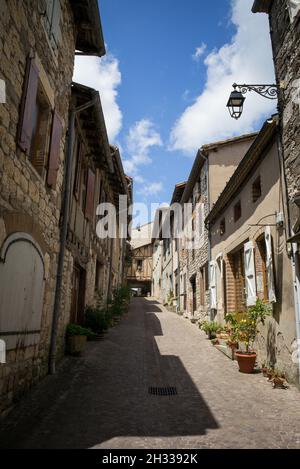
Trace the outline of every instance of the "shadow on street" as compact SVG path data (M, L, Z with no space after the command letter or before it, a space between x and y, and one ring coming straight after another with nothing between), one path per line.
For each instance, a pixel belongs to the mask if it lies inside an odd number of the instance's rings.
M162 324L156 313L162 312L156 301L140 298L133 298L130 313L123 318L121 324L110 331L102 342L90 342L84 355L80 358L66 357L55 376L49 376L25 397L7 417L0 423L0 448L90 448L116 437L166 437L203 435L210 429L218 429L218 424L208 406L197 389L178 356L161 354L156 338L163 340ZM176 387L178 395L160 396L148 394L149 387ZM175 342L181 337L174 337Z

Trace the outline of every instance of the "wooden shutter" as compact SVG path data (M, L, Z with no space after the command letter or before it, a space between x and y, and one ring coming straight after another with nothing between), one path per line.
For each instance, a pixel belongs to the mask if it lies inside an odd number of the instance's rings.
M256 290L255 266L254 257L254 249L253 242L250 241L244 245L244 252L245 268L246 290L247 302L247 306L252 306L256 304L257 297Z
M80 188L82 168L83 152L83 146L79 138L78 136L75 148L76 150L76 160L77 158L76 165L75 179L74 186L74 195L77 201L79 200L80 196Z
M94 209L94 198L95 180L95 176L94 172L90 169L89 168L88 173L87 191L86 200L85 211L85 215L87 219L91 220L93 219Z
M60 40L61 34L60 27L61 11L60 0L54 0L52 15L51 28L50 35L51 33L50 40L51 44L53 48L57 48Z
M275 287L274 280L273 261L272 244L271 231L270 226L267 226L265 232L266 255L266 262L267 278L268 292L268 296L269 302L271 302L275 303L276 301Z
M54 189L56 184L58 168L59 168L60 152L60 146L62 135L62 125L61 120L57 112L55 110L53 116L51 138L50 145L49 160L48 165L47 184Z
M215 261L211 261L210 264L210 305L211 309L216 309L217 307L217 288L216 281L216 263Z
M18 131L18 144L24 152L28 155L30 150L33 129L34 121L34 112L36 104L37 93L38 87L38 78L39 74L38 69L35 63L33 58L28 58L27 63L25 77L22 100L21 102L20 117Z

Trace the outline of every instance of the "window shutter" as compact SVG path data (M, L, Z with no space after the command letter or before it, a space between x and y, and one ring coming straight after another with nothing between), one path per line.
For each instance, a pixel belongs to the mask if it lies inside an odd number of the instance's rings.
M62 135L62 125L61 120L57 112L54 111L51 136L49 158L47 180L47 184L54 189L56 184L58 168L59 168L60 152L60 146Z
M265 232L266 255L266 266L267 274L268 292L268 296L269 302L273 302L274 303L276 302L276 298L274 280L273 261L272 248L272 244L271 231L270 226L267 226Z
M76 169L74 187L74 195L77 201L80 197L80 186L82 169L83 151L83 146L79 138L80 137L78 137L75 149L76 149L76 155L77 159L76 164Z
M35 63L33 58L28 58L27 63L25 77L22 100L21 103L20 118L18 132L18 143L22 150L28 155L30 150L33 129L34 121L34 110L36 103L37 94L38 86L38 78L39 74L38 69Z
M53 48L57 48L60 41L61 36L60 25L61 11L60 0L54 0L53 10L52 13L51 30L51 34L50 41Z
M216 309L217 307L217 297L216 278L216 263L217 262L214 261L210 262L210 303L211 309Z
M90 222L93 218L94 206L94 196L95 180L95 176L94 172L90 169L88 171L87 193L86 199L85 214L86 218L90 220Z
M245 272L246 286L247 306L252 306L256 304L257 297L256 292L255 264L254 261L254 249L253 242L249 242L244 245Z

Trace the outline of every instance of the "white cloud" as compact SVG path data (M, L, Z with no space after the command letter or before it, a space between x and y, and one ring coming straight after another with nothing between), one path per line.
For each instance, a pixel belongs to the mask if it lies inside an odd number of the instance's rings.
M143 184L145 181L144 177L143 177L140 175L136 175L134 179L135 182L139 184Z
M102 58L94 57L76 56L75 61L75 66L73 80L77 82L93 88L99 91L103 108L109 140L113 142L116 138L122 126L122 114L117 102L118 92L117 90L121 83L121 73L119 69L119 61L111 54L109 53Z
M146 196L153 196L157 195L161 192L163 191L163 186L162 182L152 182L137 191L137 193Z
M192 57L194 61L198 62L201 57L202 57L205 52L207 48L207 46L206 44L202 42L202 44L198 47L196 49Z
M127 151L129 158L124 160L123 165L124 163L125 172L132 176L138 176L138 171L140 166L149 164L153 161L150 156L150 151L152 147L158 146L162 146L162 141L159 133L155 129L153 122L148 119L142 119L134 124L130 129L127 138Z
M236 32L231 42L212 52L207 56L204 62L207 68L207 78L203 92L192 105L186 108L173 127L170 137L170 150L181 150L188 154L194 155L196 150L203 144L216 140L256 130L259 121L264 117L275 111L275 103L252 93L247 94L242 117L237 121L231 118L226 107L227 101L234 82L241 83L274 83L274 73L267 15L255 15L251 13L252 0L232 0L232 8L231 21L236 27Z

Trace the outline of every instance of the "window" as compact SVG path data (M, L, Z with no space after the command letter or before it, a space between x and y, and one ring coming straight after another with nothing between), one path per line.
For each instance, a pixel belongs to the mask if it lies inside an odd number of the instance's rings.
M44 23L45 29L48 35L49 41L53 51L57 53L60 40L61 36L60 26L61 12L60 0L46 0L44 15Z
M291 22L293 22L297 16L300 10L300 0L287 0L287 4L289 12Z
M253 203L254 203L260 198L262 194L261 185L261 180L260 175L254 182L252 185L252 197Z
M225 234L226 230L226 223L225 218L221 220L220 225L220 234L221 236Z
M234 208L234 220L235 222L239 220L240 219L242 214L241 203L239 200L235 205Z
M82 152L83 146L79 137L77 137L77 139L75 147L75 162L76 160L75 176L73 192L76 199L77 200L79 199L80 189L81 168L82 166Z
M51 110L50 105L42 88L40 82L39 84L33 109L32 120L32 130L29 155L32 164L40 175L43 176L46 163L46 156L48 153L51 119Z
M44 178L47 170L47 184L54 189L55 188L60 158L60 147L62 135L62 125L61 120L56 110L52 110L50 104L39 76L40 72L34 60L29 57L27 63L21 104L20 115L17 138L18 144L21 149L28 157L30 161L38 173Z
M205 268L203 267L201 268L200 269L200 280L199 278L200 286L200 304L203 308L205 304L205 294L206 290L205 281Z
M84 168L83 166L81 177L81 197L80 201L81 203L81 207L84 213L85 206L86 204L87 188L87 184L88 170L86 166Z
M235 311L243 311L246 306L246 288L245 271L244 252L243 248L232 255L232 262L234 279L235 299Z
M143 261L142 259L138 259L137 262L137 270L141 271L143 266Z
M207 262L204 267L204 273L205 275L204 280L205 280L204 284L205 288L205 291L208 291L209 289L209 266L208 262Z
M95 178L95 174L90 168L88 169L87 182L86 194L85 207L85 217L90 221L92 221L94 217L95 212L94 211L94 206Z
M261 300L268 301L268 288L267 273L267 269L266 258L267 260L266 245L264 237L263 235L257 242L257 247L259 248L255 251L256 271L257 293Z

